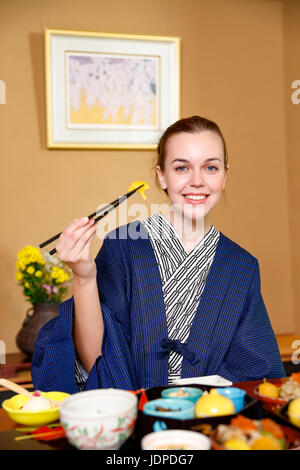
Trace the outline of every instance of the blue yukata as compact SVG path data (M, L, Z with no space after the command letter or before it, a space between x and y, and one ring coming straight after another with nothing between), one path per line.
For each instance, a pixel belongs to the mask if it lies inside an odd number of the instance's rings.
M211 226L208 232L191 253L187 254L171 226L162 215L156 214L143 222L137 221L121 227L107 235L96 258L98 287L104 323L102 351L86 378L84 390L110 387L131 390L164 386L180 377L185 378L217 374L233 382L284 377L285 373L274 333L261 294L259 266L255 257ZM80 390L76 376L77 357L72 336L73 320L73 297L60 305L60 314L41 329L35 344L31 373L34 387L46 391L54 390L75 393ZM161 236L169 230L169 236Z

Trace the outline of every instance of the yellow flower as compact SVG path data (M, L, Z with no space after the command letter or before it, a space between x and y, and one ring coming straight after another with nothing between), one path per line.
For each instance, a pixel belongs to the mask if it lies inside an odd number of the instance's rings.
M25 269L24 264L25 266L29 264L36 263L43 265L45 265L45 261L43 257L40 253L38 249L38 248L31 246L25 246L22 250L18 251L17 257L18 261L23 267L23 269Z
M36 271L35 275L37 278L41 278L43 274L42 271L38 270L39 271Z
M52 269L51 276L54 280L55 279L59 276L58 275L57 269L59 269L54 267Z
M33 274L35 271L35 269L31 266L29 266L26 271L28 274Z
M30 288L30 284L28 282L24 282L26 283L24 284L26 288Z
M15 276L15 279L19 281L23 279L23 274L21 272L17 272Z
M52 267L51 277L56 280L57 283L63 283L69 279L69 275L62 269L57 267Z

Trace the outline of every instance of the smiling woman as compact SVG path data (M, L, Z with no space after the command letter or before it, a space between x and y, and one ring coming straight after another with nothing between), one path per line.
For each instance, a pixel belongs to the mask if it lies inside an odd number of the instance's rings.
M135 221L108 234L95 260L90 257L90 245L96 229L85 219L75 221L62 233L57 248L60 258L71 266L74 277L74 297L61 304L59 317L51 321L40 331L33 359L32 376L35 388L73 393L80 389L104 388L109 387L134 390L174 383L178 378L203 376L217 374L234 382L280 377L285 375L274 333L261 295L259 265L254 256L221 233L217 228L210 224L210 213L218 203L225 185L228 168L226 144L219 128L215 123L198 115L177 121L164 132L158 145L157 177L162 188L170 198L170 211L164 215L157 213L142 221Z
M204 129L204 130L192 133L182 132L172 135L167 142L167 151L162 166L157 165L158 176L162 189L167 190L172 206L172 211L170 215L170 221L175 228L185 223L187 229L188 221L190 226L195 228L196 222L200 220L203 224L204 233L200 234L202 238L209 228L209 212L217 205L225 185L227 170L224 153L224 147L219 135L213 131Z

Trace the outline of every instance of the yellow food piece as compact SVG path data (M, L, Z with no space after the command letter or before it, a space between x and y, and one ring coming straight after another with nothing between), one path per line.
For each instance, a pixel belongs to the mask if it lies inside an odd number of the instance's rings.
M229 450L252 450L250 446L248 445L243 441L239 439L232 439L228 441L227 440L224 444L224 447Z
M279 397L279 388L277 387L273 384L268 382L263 382L265 383L260 384L258 388L258 393L266 397L276 399Z
M142 185L145 185L138 190L138 191L141 195L144 198L142 199L147 199L146 195L145 194L145 190L149 189L150 188L148 184L146 182L142 181L135 181L131 183L128 189L128 193L129 192L133 190Z
M300 398L298 398L296 399L291 401L289 404L287 413L288 413L289 420L296 426L300 428Z
M254 450L282 450L282 446L280 442L275 438L273 438L270 436L265 436L255 440L251 447L253 451Z
M211 416L217 416L235 414L235 409L233 404L230 399L219 394L216 389L211 389L208 394L203 394L197 401L195 407L195 412L196 418Z

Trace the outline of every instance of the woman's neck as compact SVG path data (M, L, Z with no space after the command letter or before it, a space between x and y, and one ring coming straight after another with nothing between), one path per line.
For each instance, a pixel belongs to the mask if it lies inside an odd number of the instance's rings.
M165 216L169 221L182 242L187 251L188 252L192 251L197 244L201 241L210 228L210 224L208 216L203 219L193 220L195 219L184 218L183 215L171 209Z

